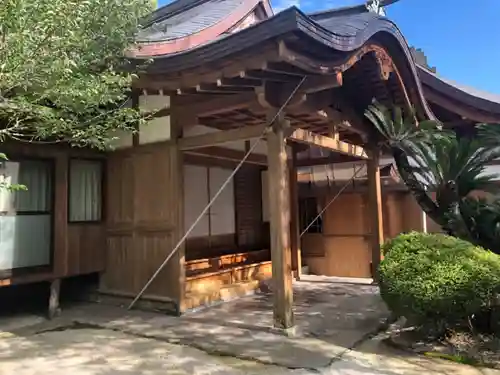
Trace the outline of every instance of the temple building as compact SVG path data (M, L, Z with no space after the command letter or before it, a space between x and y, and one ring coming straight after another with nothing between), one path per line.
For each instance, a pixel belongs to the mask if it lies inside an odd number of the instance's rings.
M292 279L300 278L303 264L307 264L310 272L342 276L371 277L381 258L380 246L386 238L411 229L424 230L429 224L400 181L387 155L380 154L372 125L364 118L364 112L374 99L385 104L415 109L418 120L436 119L458 131L478 122L500 123L500 98L441 79L435 70L423 65L420 52L411 49L396 25L384 15L383 7L396 1L372 1L357 6L328 10L308 15L293 7L275 14L268 0L177 0L151 13L138 35L139 45L129 56L138 63L153 59L134 84L132 104L157 113L154 119L135 134L120 134L113 151L102 153L59 146L30 146L8 143L0 146L13 160L2 163L4 177L31 186L27 192L0 192L1 230L0 286L49 280L55 302L60 281L75 275L99 274L99 293L162 303L177 313L253 292L267 279L272 279L275 325L284 329L293 325ZM337 194L337 198L319 221L310 222ZM356 172L354 183L340 191Z

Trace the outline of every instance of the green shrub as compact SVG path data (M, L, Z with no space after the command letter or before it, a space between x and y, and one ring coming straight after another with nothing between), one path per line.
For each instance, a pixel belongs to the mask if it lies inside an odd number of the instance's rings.
M457 238L441 234L428 234L414 232L398 236L384 245L383 250L385 257L379 268L381 294L390 309L398 316L403 316L418 325L440 329L467 326L478 316L487 313L497 301L500 290L500 256Z

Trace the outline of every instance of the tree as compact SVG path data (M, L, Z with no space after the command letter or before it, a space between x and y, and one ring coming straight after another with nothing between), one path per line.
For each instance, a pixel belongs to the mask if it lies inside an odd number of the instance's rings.
M500 157L500 143L497 135L498 127L494 125L475 125L475 137L460 137L451 131L444 130L437 121L423 121L416 126L413 114L404 116L400 108L389 110L378 103L369 107L365 114L379 132L382 146L389 150L394 157L398 171L424 212L450 234L477 244L500 253L500 204L470 196L473 191L487 191L497 195L500 191L498 185L493 182L497 176L485 174L486 167L490 162Z
M134 37L138 29L141 17L150 11L152 6L151 0L3 0L0 9L0 142L10 139L25 142L66 142L76 146L88 146L103 149L110 145L113 130L132 130L133 126L145 120L139 111L129 106L129 97L134 72L126 57L126 50L134 45Z

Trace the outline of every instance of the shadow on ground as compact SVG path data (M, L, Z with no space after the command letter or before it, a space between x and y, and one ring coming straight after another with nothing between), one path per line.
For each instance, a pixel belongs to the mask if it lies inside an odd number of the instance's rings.
M53 321L9 330L16 336L0 339L0 360L3 370L18 375L48 372L59 373L112 375L145 374L277 374L289 374L400 375L419 375L423 373L463 375L481 374L470 368L440 361L431 361L405 355L383 347L377 339L365 340L378 330L389 315L374 286L327 282L322 279L294 283L294 304L298 335L288 338L272 329L272 295L261 294L218 305L179 317L141 311L131 311L103 304L81 304L65 309L61 317Z

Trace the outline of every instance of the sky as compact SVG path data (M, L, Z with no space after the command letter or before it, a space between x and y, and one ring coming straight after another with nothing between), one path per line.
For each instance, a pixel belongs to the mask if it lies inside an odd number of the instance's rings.
M402 0L386 8L387 17L394 21L400 29L410 45L422 49L427 56L429 65L437 67L437 73L443 77L490 93L500 94L500 0ZM274 10L281 10L292 6L296 6L306 13L344 6L355 5L365 2L362 0L271 0ZM168 4L170 0L159 0L159 5Z

